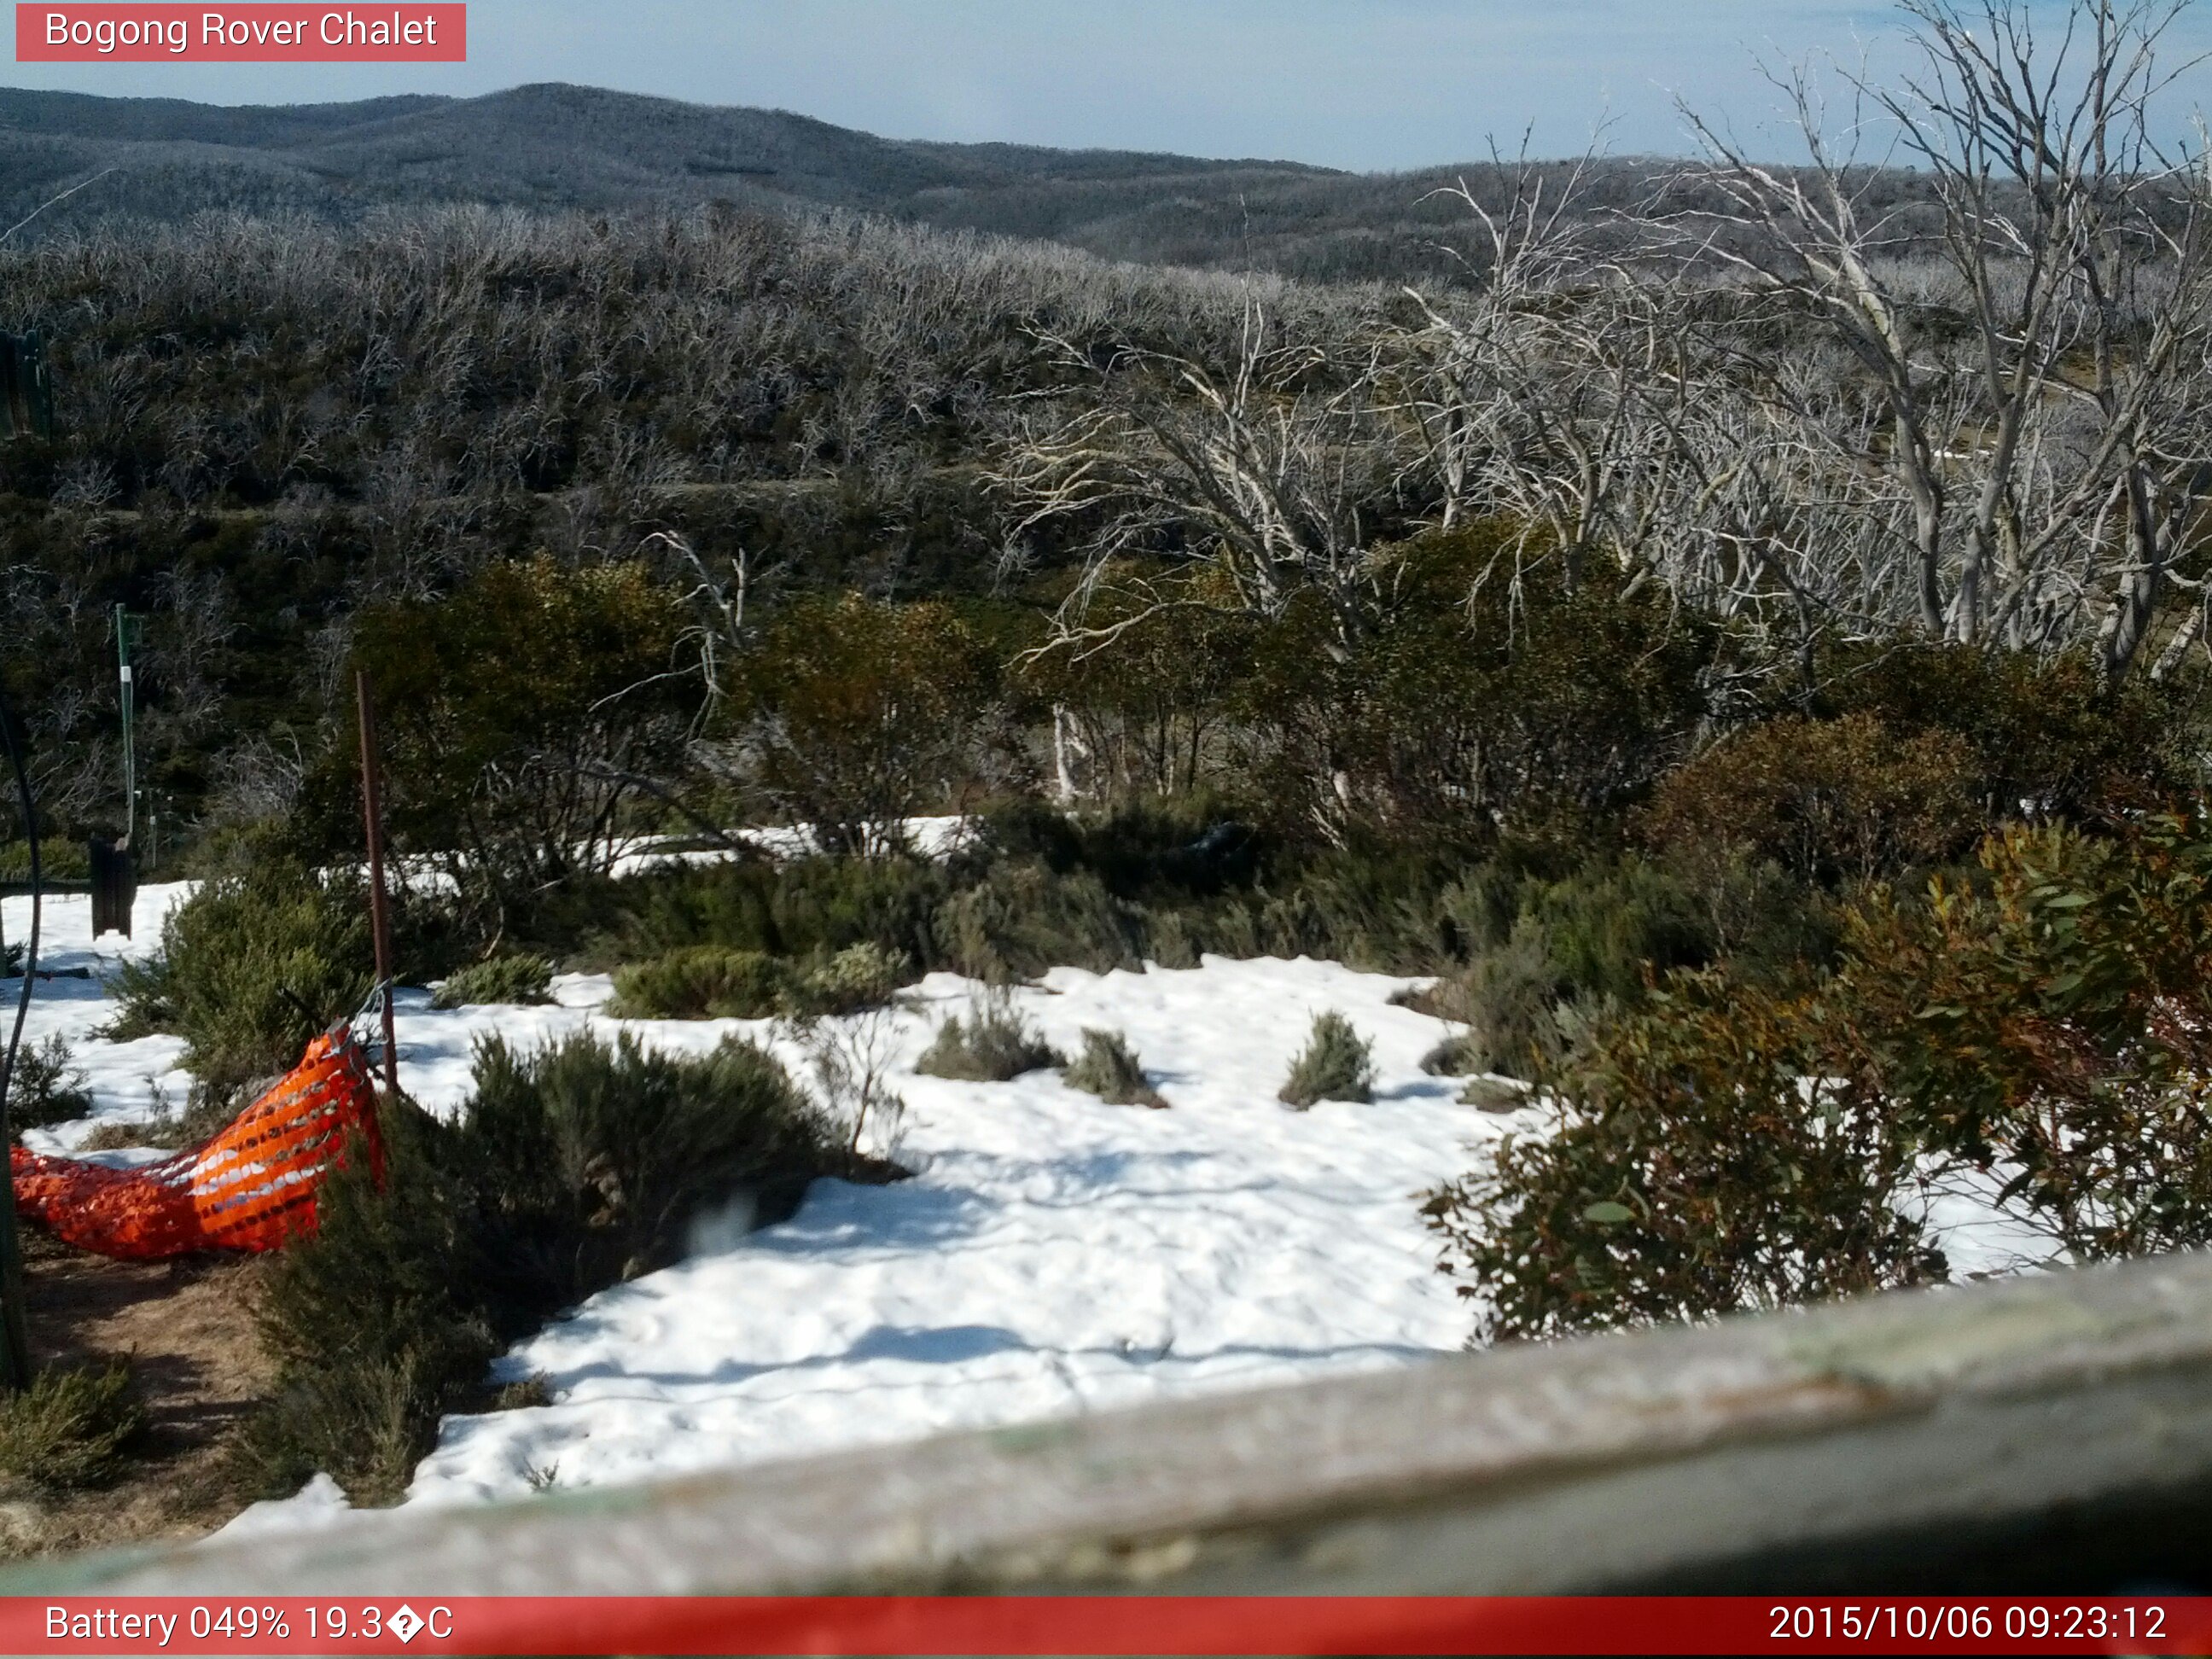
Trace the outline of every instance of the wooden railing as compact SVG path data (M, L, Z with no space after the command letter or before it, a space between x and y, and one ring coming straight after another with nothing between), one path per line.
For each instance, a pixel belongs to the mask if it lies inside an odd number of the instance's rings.
M99 1588L109 1593L613 1594L1018 1589L1476 1594L1620 1589L2180 1589L2212 1574L2212 1256L2189 1255L1657 1332L1490 1352L1395 1370L712 1474L633 1489L557 1492L501 1507L372 1516L332 1531L41 1562L0 1576L8 1592Z

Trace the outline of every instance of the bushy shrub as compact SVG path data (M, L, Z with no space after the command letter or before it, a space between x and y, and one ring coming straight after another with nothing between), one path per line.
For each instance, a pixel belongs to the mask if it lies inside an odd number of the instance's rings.
M1165 1108L1168 1103L1150 1084L1137 1055L1120 1032L1086 1028L1083 1033L1083 1054L1064 1071L1063 1079L1070 1086L1094 1095L1109 1103Z
M1144 913L1137 903L1115 898L1096 874L1080 871L1062 876L1036 864L999 866L945 902L936 917L935 936L943 961L957 973L996 983L1030 979L1056 965L1080 967L1095 973L1142 966L1147 937Z
M1504 945L1483 954L1436 1000L1438 1007L1469 1028L1459 1043L1458 1059L1468 1070L1524 1078L1563 1052L1566 1030L1560 1015L1579 989L1568 981L1552 955L1544 930L1532 920L1520 927Z
M851 1014L887 1003L908 975L911 965L903 956L872 942L863 941L792 972L781 995L781 1012L793 1015L820 1017Z
M473 1005L507 1004L527 1005L550 1002L551 963L540 956L526 953L503 954L458 969L437 988L433 1006L442 1010Z
M1863 713L1901 737L1936 732L1965 741L1974 758L1972 794L1985 821L2078 819L2113 808L2160 805L2203 781L2191 734L2198 729L2187 675L2154 683L2140 674L2112 684L2090 653L2044 653L1881 639L1821 652L1814 712L1824 718Z
M972 771L995 671L985 645L951 605L935 599L896 604L849 595L800 599L774 617L743 669L742 714L758 787L789 818L811 824L819 846L834 854L903 851L907 818L941 808Z
M614 994L607 1012L621 1018L761 1018L776 1013L787 975L783 964L763 952L702 945L684 948L617 969L613 977Z
M198 1092L219 1104L234 1103L247 1085L290 1069L311 1038L364 1003L374 980L366 896L349 885L322 879L309 871L272 861L241 874L223 875L207 882L164 921L160 956L148 963L125 963L113 984L122 1007L114 1028L118 1036L171 1031L186 1039L185 1065L196 1074Z
M775 1015L821 1016L851 1013L889 1001L909 969L905 957L866 940L808 963L796 963L749 951L732 951L715 946L689 947L617 969L609 1012L625 1018L761 1018Z
M1270 737L1265 790L1296 818L1395 841L1489 840L1498 829L1571 842L1638 797L1662 771L1685 755L1708 711L1705 684L1722 635L1713 623L1616 571L1586 568L1575 581L1558 561L1526 568L1517 580L1497 574L1511 527L1498 520L1469 520L1449 531L1432 531L1375 554L1381 580L1353 648L1329 651L1337 619L1321 605L1292 605L1257 638L1234 702L1242 718Z
M42 1127L88 1116L94 1108L86 1074L76 1066L69 1043L57 1032L37 1043L19 1048L8 1089L6 1105L9 1130L18 1134L25 1128Z
M0 1398L0 1473L34 1486L53 1491L106 1486L122 1472L131 1446L143 1431L144 1419L127 1362L117 1361L106 1364L50 1368L36 1374L27 1389Z
M1462 911L1476 911L1468 934L1495 939L1463 970L1443 979L1423 1000L1427 1011L1468 1026L1449 1057L1463 1069L1526 1079L1559 1059L1595 1018L1641 1001L1650 977L1675 969L1704 965L1713 958L1718 940L1696 887L1673 871L1633 858L1597 860L1558 881L1529 873L1511 883L1466 884L1457 891ZM1502 938L1498 937L1502 912L1512 918Z
M1437 1043L1425 1055L1421 1063L1424 1073L1432 1076L1465 1076L1486 1070L1488 1057L1482 1044L1469 1033L1455 1033Z
M679 1253L689 1221L700 1208L743 1195L769 1213L787 1212L809 1179L844 1165L838 1133L771 1056L750 1043L728 1037L706 1055L679 1059L646 1049L625 1035L611 1048L581 1034L525 1054L493 1037L477 1044L475 1095L454 1135L455 1158L478 1191L491 1195L505 1220L507 1248L526 1245L547 1294L565 1300L601 1283L664 1265Z
M490 1357L547 1314L617 1281L674 1261L702 1213L772 1219L788 1214L817 1174L877 1180L896 1172L849 1153L834 1126L764 1051L732 1039L693 1059L657 1055L626 1038L610 1047L581 1035L525 1053L490 1038L477 1048L475 1094L453 1121L442 1124L401 1104L386 1111L387 1185L380 1191L356 1158L324 1187L317 1231L271 1259L258 1311L264 1339L279 1364L279 1388L246 1437L248 1467L267 1489L287 1490L317 1468L330 1471L357 1504L392 1502L435 1436L440 1414L481 1403Z
M2128 818L2104 836L2062 827L2009 829L1984 843L1978 882L1934 884L1925 902L1907 903L1878 893L1847 914L1844 963L1830 994L1900 1115L1936 1152L2010 1176L2007 1190L2075 1260L2130 1255L2212 1244L2212 818L2201 805Z
M1006 1081L1030 1071L1060 1066L1062 1058L1042 1040L1002 990L977 997L966 1018L952 1014L940 1026L933 1042L917 1062L916 1070L923 1074L963 1081Z
M1802 1000L1771 996L1711 975L1683 975L1647 1008L1612 1025L1578 1064L1543 1081L1559 1116L1550 1134L1505 1137L1480 1170L1432 1195L1426 1212L1447 1241L1447 1265L1462 1275L1486 1338L1528 1338L1714 1314L1944 1277L1945 1263L1901 1200L1916 1174L1915 1146L1866 1073L1840 1073L1819 1045L1819 1024Z
M261 1339L278 1372L271 1398L250 1418L240 1451L249 1482L269 1495L289 1493L318 1470L329 1473L359 1505L390 1504L404 1492L415 1465L434 1443L440 1417L471 1404L502 1340L521 1334L521 1320L486 1297L484 1249L493 1218L466 1181L444 1165L440 1127L402 1104L385 1111L387 1187L380 1192L359 1157L327 1179L318 1195L318 1231L268 1259L255 1310Z
M622 959L636 960L690 946L710 945L791 958L827 957L860 944L874 944L889 955L942 966L934 942L933 919L952 883L945 866L917 860L811 857L781 862L762 861L671 869L596 885L594 892L610 913L592 921L602 939L576 940L587 957L597 949Z
M611 864L641 777L669 775L684 747L693 708L669 672L684 624L680 599L639 561L567 564L544 556L483 565L464 585L440 597L365 608L354 618L354 654L377 689L386 765L386 813L396 849L434 860L444 870L477 939L505 939L507 922L550 886ZM343 740L307 781L310 810L357 823L357 757Z
M1504 1143L1485 1169L1437 1196L1431 1212L1495 1334L1520 1335L1714 1313L1940 1277L1944 1266L1919 1219L1917 1186L1964 1166L1998 1178L2013 1215L2041 1224L2056 1250L2081 1261L2212 1243L2212 820L2201 807L2130 817L2106 835L2015 826L1984 842L1979 878L1910 901L1878 888L1844 908L1838 967L1810 988L1785 992L1717 970L1675 977L1642 1008L1601 1026L1589 1043L1540 1079L1564 1115L1552 1137Z
M1326 1011L1314 1019L1306 1048L1297 1056L1278 1098L1302 1110L1326 1099L1364 1103L1371 1100L1374 1079L1371 1042L1360 1037L1347 1018L1335 1011Z
M1962 738L1937 729L1900 735L1867 713L1825 721L1784 716L1736 733L1662 781L1643 823L1660 846L1690 851L1736 848L1773 860L1801 879L1864 880L1951 858L1971 843L1982 819L1972 793L1978 777L1975 755Z

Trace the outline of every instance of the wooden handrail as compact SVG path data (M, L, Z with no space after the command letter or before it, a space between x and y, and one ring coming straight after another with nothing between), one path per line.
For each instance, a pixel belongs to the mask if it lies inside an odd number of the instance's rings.
M2206 1517L2212 1513L2212 1256L2191 1254L1665 1330L1492 1352L1396 1370L615 1489L576 1491L477 1509L369 1516L329 1531L38 1562L0 1574L4 1593L721 1594L1016 1589L1468 1594L1638 1589L2113 1589L2205 1570Z

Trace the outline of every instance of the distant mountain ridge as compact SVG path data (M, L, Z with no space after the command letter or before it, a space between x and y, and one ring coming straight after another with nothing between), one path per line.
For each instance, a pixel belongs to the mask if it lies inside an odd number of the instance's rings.
M1257 264L1310 276L1405 276L1443 260L1436 240L1459 216L1422 198L1449 173L1376 176L1267 160L1210 160L1165 154L891 140L784 111L708 106L562 83L538 83L470 99L415 94L325 105L233 106L0 88L0 223L12 223L59 191L109 167L116 170L70 203L66 222L126 215L171 221L212 210L345 219L381 204L472 202L536 209L602 210L723 200L754 206L830 205L936 224L1066 241L1110 257L1197 264Z

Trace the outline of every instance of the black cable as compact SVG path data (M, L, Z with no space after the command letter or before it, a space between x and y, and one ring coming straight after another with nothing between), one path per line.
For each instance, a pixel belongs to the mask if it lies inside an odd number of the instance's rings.
M35 982L42 917L42 878L35 802L12 709L0 683L0 741L4 741L18 792L28 851L32 915L23 966L23 983L5 1056L0 1058L0 1155L12 1151L7 1110L23 1030ZM12 1391L30 1386L31 1375L11 1166L0 1179L0 1384Z
M27 845L32 906L30 927L22 966L23 981L10 1037L4 1055L0 1057L0 1140L5 1138L8 1121L6 1109L36 975L42 915L42 878L34 801L11 709L6 699L4 685L0 685L0 742L4 742L16 785Z

